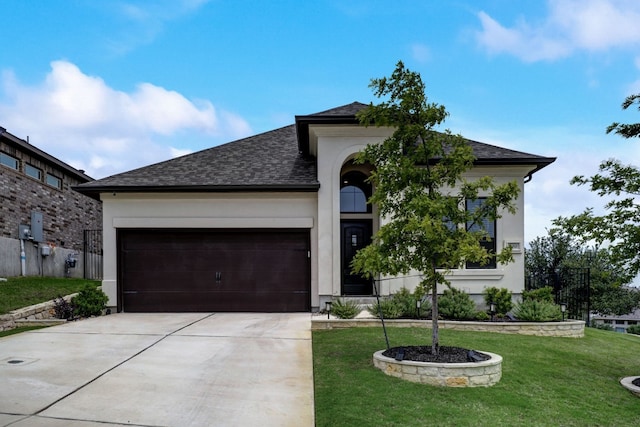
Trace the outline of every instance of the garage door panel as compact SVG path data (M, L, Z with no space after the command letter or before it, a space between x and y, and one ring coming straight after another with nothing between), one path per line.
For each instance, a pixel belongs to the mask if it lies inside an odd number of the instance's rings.
M192 231L126 230L119 233L119 267L122 310L131 311L308 311L310 307L310 278L308 252L309 248L308 231L214 231L208 230Z

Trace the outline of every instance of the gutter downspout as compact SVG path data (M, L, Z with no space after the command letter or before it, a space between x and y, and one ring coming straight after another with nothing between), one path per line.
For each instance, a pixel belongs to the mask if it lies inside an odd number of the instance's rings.
M24 239L20 239L20 251L21 271L21 276L26 276L26 256L24 246Z

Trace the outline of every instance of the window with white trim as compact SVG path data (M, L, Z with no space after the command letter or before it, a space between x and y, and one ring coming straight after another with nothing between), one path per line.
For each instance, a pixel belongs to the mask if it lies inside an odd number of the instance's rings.
M486 231L487 236L480 241L480 245L487 250L488 253L492 255L488 263L483 265L477 262L466 262L466 269L493 269L497 268L496 260L495 256L496 252L496 220L488 218L484 218L481 223L471 222L467 223L466 227L468 231ZM465 207L468 212L473 212L483 208L487 198L477 198L479 199L465 201Z

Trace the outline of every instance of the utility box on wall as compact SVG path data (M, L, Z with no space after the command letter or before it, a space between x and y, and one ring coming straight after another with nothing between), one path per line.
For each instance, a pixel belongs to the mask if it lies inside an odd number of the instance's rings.
M44 242L43 235L43 214L39 212L33 211L31 213L31 235L35 242Z

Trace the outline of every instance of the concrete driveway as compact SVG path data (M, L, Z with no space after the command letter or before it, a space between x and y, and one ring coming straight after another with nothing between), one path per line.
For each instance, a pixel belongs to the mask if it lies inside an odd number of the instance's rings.
M0 338L0 426L25 427L101 427L113 425L161 426L314 426L313 383L310 324L312 315L306 313L282 314L246 313L174 313L168 314L115 314Z

